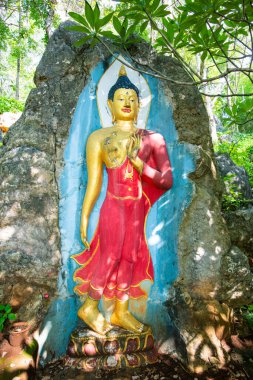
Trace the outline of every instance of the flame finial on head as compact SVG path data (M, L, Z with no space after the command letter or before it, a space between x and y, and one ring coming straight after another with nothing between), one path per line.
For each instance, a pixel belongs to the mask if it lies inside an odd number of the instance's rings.
M123 76L127 76L127 73L124 65L122 65L119 71L118 77Z

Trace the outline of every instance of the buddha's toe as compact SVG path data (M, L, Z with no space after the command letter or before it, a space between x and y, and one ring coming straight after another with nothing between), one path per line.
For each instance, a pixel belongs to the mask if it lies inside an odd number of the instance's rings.
M110 331L114 328L113 327L110 323L106 322L104 328L104 333L105 335Z

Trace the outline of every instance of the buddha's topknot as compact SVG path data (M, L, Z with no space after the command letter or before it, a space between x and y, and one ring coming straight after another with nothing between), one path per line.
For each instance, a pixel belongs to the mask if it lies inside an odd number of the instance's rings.
M119 72L119 76L116 82L110 89L108 95L108 99L112 100L113 102L113 99L115 91L121 88L127 89L131 89L135 91L137 95L137 96L139 100L139 91L137 87L130 81L127 75L124 65L122 65Z

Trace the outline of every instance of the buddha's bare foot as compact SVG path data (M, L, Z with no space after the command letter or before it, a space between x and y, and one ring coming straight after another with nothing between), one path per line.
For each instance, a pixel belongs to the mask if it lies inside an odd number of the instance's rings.
M89 298L88 298L78 311L78 317L84 321L90 328L99 334L104 335L105 335L114 327L109 323L107 322L103 315L99 312L98 307L98 301L93 300Z
M115 325L119 326L127 330L139 333L145 330L145 325L137 320L128 310L123 313L118 313L115 310L111 316L111 323Z

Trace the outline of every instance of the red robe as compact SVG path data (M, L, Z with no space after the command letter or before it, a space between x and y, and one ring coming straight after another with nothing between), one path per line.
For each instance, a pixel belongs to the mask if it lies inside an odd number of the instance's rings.
M164 139L160 134L149 131L143 130L141 148L138 155L144 162L143 171L141 177L128 158L119 166L115 168L106 168L108 175L108 184L106 196L100 211L98 226L92 239L89 251L85 250L71 257L81 266L74 272L74 280L79 283L74 290L79 294L89 293L90 298L100 299L102 295L106 298L111 299L115 297L122 300L146 296L146 292L141 287L141 283L145 280L154 281L154 272L151 258L146 239L145 232L146 221L150 208L161 195L172 186L172 177L170 163Z

